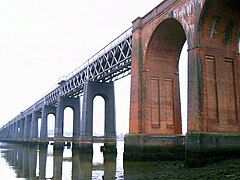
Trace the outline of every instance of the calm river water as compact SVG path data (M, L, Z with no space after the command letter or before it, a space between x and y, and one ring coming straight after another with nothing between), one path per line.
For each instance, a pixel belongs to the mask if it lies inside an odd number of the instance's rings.
M39 149L38 146L32 147L16 144L0 143L0 175L3 176L4 174L4 179L58 179L56 180L63 179L65 180L72 179L124 179L123 160L123 141L118 141L117 146L118 155L108 155L107 154L105 158L99 148L104 144L100 143L93 143L93 155L87 154L82 155L76 150L72 150L72 147L65 146L63 152L60 150L53 150L53 145L48 145L47 149L43 148Z
M204 167L188 169L183 167L183 162L179 161L147 162L123 162L123 158L124 146L123 141L117 141L117 155L103 155L99 148L104 144L93 144L93 155L82 154L75 150L72 150L71 147L65 147L63 151L59 151L53 150L53 145L50 145L46 148L40 149L37 146L31 147L20 145L4 143L0 143L0 179L8 180L21 179L29 179L33 180L37 179L72 180L91 179L98 180L105 179L109 180L116 179L120 180L124 179L137 180L144 179L142 180L153 179L167 179L165 180L175 179L240 179L240 159L234 159L226 160L210 164Z

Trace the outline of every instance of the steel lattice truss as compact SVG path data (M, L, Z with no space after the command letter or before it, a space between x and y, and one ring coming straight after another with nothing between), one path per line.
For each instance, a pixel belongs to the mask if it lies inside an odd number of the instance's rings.
M82 93L85 82L90 81L107 82L111 81L115 81L125 76L130 74L131 70L131 61L132 45L132 41L131 28L125 32L120 36L100 51L81 66L67 77L59 83L59 87L58 87L45 96L44 99L45 104L51 105L56 103L58 96L74 96L78 95Z
M128 75L131 73L131 65L132 43L132 28L130 28L106 46L78 68L66 77L59 82L53 89L38 101L26 110L20 114L8 123L12 123L35 111L39 110L45 105L56 105L59 96L67 96L72 97L77 96L83 93L84 84L88 81L105 82L115 81Z

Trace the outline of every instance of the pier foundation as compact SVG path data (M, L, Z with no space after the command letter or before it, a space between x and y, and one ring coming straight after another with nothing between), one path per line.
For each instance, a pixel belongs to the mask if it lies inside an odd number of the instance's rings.
M184 141L185 137L180 135L142 135L144 134L138 135L134 135L133 134L125 136L124 143L124 160L129 161L150 161L171 160L183 160L184 158Z
M240 133L205 133L193 132L189 132L186 137L185 146L185 166L188 167L198 167L203 166L210 162L217 161L228 158L240 157Z

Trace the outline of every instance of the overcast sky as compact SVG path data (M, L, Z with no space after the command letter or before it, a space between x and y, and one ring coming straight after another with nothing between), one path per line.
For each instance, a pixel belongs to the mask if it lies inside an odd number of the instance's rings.
M0 127L16 116L21 112L33 104L46 92L52 87L57 84L59 78L70 73L99 50L131 26L133 20L139 16L143 16L160 3L162 0L123 0L119 1L109 0L89 0L85 1L81 0L0 0L0 80L1 84L0 93ZM129 76L126 81L116 83L117 118L118 122L121 117L126 128L128 124L129 94Z

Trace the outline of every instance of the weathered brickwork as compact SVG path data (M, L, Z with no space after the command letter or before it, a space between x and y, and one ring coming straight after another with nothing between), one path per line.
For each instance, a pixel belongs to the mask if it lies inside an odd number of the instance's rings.
M236 0L166 0L142 18L137 18L133 23L133 42L131 87L130 122L130 134L181 134L181 118L179 86L178 65L179 56L184 43L187 39L188 45L188 56L189 68L188 75L189 79L188 88L188 131L217 132L236 132L240 131L240 61L239 53L240 19L240 2Z

